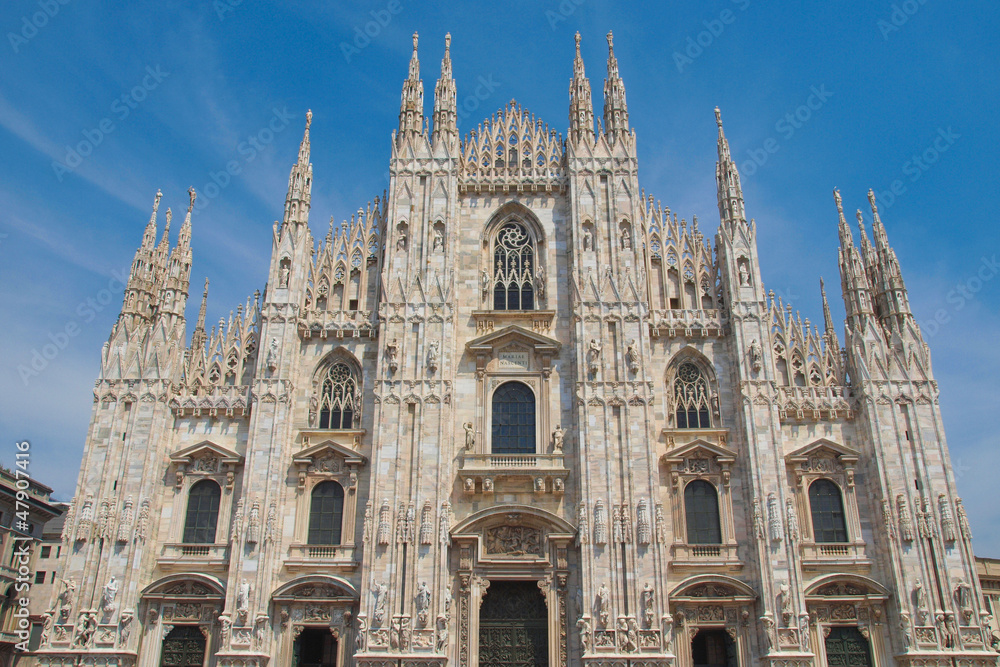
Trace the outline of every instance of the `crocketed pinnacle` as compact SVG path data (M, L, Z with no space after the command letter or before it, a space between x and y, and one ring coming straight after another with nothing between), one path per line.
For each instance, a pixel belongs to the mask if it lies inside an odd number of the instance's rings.
M570 107L569 111L570 127L570 137L573 142L578 142L583 136L592 141L594 134L594 117L591 88L585 70L580 48L581 38L579 31L575 36L576 50L573 71L573 77L570 84Z

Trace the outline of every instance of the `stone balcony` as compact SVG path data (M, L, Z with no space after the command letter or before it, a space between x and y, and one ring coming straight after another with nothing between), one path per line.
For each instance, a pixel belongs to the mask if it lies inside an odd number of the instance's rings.
M818 543L803 541L800 546L802 562L803 567L819 568L851 566L871 567L871 561L866 557L865 542L841 543Z
M742 568L743 564L739 559L737 553L737 544L733 543L725 544L698 544L676 543L671 546L671 567L678 568L721 569L727 570Z
M203 544L169 543L164 545L158 560L160 566L167 569L189 569L201 567L212 568L224 567L228 565L229 552L229 544Z
M564 454L481 454L465 453L460 463L460 474L464 491L469 494L482 493L493 493L498 480L510 480L518 478L530 480L535 493L549 493L562 494L565 489L565 481L569 475L569 470L565 467Z
M324 545L292 544L289 548L288 555L285 561L285 565L289 570L316 568L353 568L359 565L355 558L355 545Z
M659 309L650 311L649 322L652 337L656 338L661 337L673 338L679 336L687 338L700 337L720 337L724 335L726 323L723 318L722 310L717 309Z

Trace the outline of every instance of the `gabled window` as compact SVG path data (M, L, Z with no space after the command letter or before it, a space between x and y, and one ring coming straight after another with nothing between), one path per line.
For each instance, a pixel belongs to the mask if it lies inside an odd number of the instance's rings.
M508 382L501 385L493 395L492 410L492 454L536 454L536 414L534 393L526 384L519 382Z
M685 488L684 494L685 504L685 513L688 544L722 544L718 497L715 487L706 480L693 480Z
M711 424L709 404L709 385L704 375L695 363L683 362L678 368L672 389L677 428L710 428Z
M334 481L325 481L316 485L312 491L309 521L308 544L313 545L337 545L341 543L344 502L344 491L342 486Z
M189 494L182 541L188 544L211 544L215 542L221 493L221 489L217 483L211 480L202 480L191 487Z
M354 427L358 411L358 403L360 398L357 378L349 366L343 362L335 362L329 368L323 377L320 387L318 429L349 429Z
M826 479L817 479L809 486L809 495L814 537L815 543L844 543L848 541L844 512L843 502L840 490L834 482Z
M494 239L493 270L494 310L533 310L535 306L535 277L536 266L532 238L525 226L519 222L507 222L497 232Z

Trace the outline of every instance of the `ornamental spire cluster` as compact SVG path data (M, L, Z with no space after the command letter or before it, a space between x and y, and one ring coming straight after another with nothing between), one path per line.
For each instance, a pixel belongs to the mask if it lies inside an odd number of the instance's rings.
M414 32L413 37L413 50L409 66L408 76L403 85L399 118L399 127L398 136L400 140L407 135L420 135L424 128L423 103L423 84L420 78L420 67L418 55L418 33Z
M607 37L609 52L608 58L607 73L604 89L604 126L606 134L613 143L617 138L629 135L628 114L625 89L624 83L619 75L618 64L613 48L613 34L609 30Z
M445 37L445 52L442 60L440 77L435 88L433 123L433 142L444 141L452 145L457 139L457 94L455 81L453 77L450 53L451 36L449 32Z
M580 48L581 40L580 32L576 32L575 36L576 50L573 69L573 76L571 80L569 92L570 98L569 118L570 122L570 138L575 143L584 138L592 142L594 138L594 115L591 89L589 80L586 75Z

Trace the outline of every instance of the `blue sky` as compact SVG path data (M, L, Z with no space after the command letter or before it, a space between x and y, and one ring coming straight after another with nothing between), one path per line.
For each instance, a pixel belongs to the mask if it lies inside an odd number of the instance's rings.
M100 350L121 305L121 275L133 258L157 187L180 221L191 185L201 193L193 233L195 286L211 278L210 322L226 314L265 282L272 222L279 218L307 107L313 109L313 230L322 237L330 215L341 221L386 188L389 149L414 31L419 31L427 114L449 30L460 104L480 87L486 100L468 101L462 134L512 98L565 133L575 30L579 30L598 115L606 60L605 32L612 29L640 155L640 183L682 217L699 216L704 231L716 229L714 106L719 105L743 179L748 214L757 219L764 283L814 322L821 322L818 276L825 275L839 322L836 214L830 191L839 186L849 212L866 206L866 189L898 194L883 199L883 218L901 263L915 313L928 334L953 459L981 554L1000 556L1000 509L993 480L1000 465L1000 432L990 421L998 405L1000 283L991 264L1000 252L1000 229L995 222L998 77L1000 20L995 2L923 0L824 3L727 0L678 3L605 3L589 0L494 3L386 1L339 3L253 0L119 3L77 0L6 0L0 10L0 364L0 461L12 462L15 440L29 439L33 448L32 473L67 499L72 493L89 419ZM17 369L54 339L64 345L38 374L23 380ZM205 186L233 160L242 172L217 191ZM83 143L87 154L77 164L66 148Z

